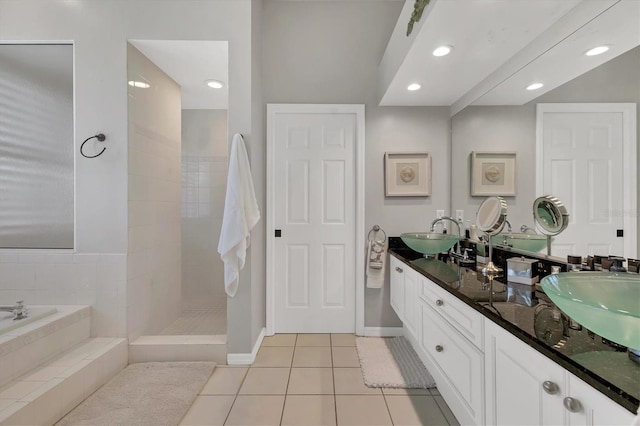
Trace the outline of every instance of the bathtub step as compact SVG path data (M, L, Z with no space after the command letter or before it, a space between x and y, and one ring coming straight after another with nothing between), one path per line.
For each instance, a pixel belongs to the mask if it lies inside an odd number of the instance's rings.
M191 361L213 361L219 364L226 364L227 351L226 346L226 335L159 335L155 336L142 336L129 343L129 363L148 362Z
M122 338L94 338L88 339L6 385L0 389L0 425L50 425L55 423L120 371L127 365L127 340Z
M0 336L0 387L23 376L27 372L47 362L52 358L64 352L90 337L91 318L91 308L87 306L69 306L56 306L55 313L22 326L8 331Z

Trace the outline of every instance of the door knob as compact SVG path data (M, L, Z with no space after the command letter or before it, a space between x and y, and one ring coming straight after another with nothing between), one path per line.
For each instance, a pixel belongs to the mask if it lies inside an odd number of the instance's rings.
M542 385L545 392L552 395L557 393L559 389L556 383L549 381L544 381Z
M442 352L443 350L443 346L439 345L435 345L437 346L435 348L437 352Z
M441 306L443 305L443 301L439 299L437 301L436 299L436 304L437 306Z
M580 412L582 409L582 405L579 400L575 399L571 397L565 397L563 401L563 403L566 409L571 412L574 413Z
M403 271L403 269L399 267L396 267L395 269L398 273L402 273Z

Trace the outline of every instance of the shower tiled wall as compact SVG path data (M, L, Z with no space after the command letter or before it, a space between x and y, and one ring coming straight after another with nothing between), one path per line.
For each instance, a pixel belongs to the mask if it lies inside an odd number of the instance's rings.
M217 247L222 221L226 186L228 150L227 123L227 110L182 110L182 291L183 309L187 310L192 306L199 306L203 299L225 297L223 282L223 265L217 252Z
M134 339L143 334L156 334L174 321L179 316L181 308L181 228L180 217L181 99L180 86L135 48L128 45L128 80L145 81L151 86L143 88L129 86L129 182L128 197L129 203L127 277L127 315L128 337Z

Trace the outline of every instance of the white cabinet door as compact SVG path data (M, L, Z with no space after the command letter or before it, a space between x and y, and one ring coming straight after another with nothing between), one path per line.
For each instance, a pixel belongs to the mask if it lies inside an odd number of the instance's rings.
M487 319L485 327L486 409L487 425L562 425L565 421L565 410L563 406L563 400L565 392L565 370L561 367L509 333Z
M406 268L404 274L404 324L408 331L417 338L419 338L419 326L420 322L419 311L419 299L418 295L419 275L416 271L410 268Z
M481 350L483 350L483 323L484 319L483 315L471 308L466 304L447 292L427 278L421 278L421 291L420 296L435 310L445 319L455 327L455 329L465 336Z
M569 378L568 383L567 397L573 398L575 408L577 401L579 409L575 412L568 410L568 425L573 426L630 425L634 417L630 412L601 393L577 377L572 374L567 372ZM564 406L572 407L568 403Z
M405 265L394 256L390 256L390 304L400 319L400 320L404 322L404 273Z
M483 391L484 365L483 354L427 304L421 300L422 332L421 347L434 361L441 371L446 383L438 382L438 388L461 424L484 424L484 404Z

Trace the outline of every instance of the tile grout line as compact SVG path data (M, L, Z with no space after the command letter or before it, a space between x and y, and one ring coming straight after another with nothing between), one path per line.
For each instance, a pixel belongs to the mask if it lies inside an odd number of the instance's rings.
M288 396L289 387L293 365L293 360L295 356L295 350L297 346L297 341L298 335L296 332L296 337L294 341L294 351L292 355L290 364L289 369L289 374L287 382L287 386L286 386L282 409L279 423L281 426L283 421L284 415L284 409L285 409Z
M240 391L245 381L249 371L251 367L251 365L249 365L249 367L245 373L239 386L236 392L232 403L227 414L223 423L224 426L227 422L235 404Z
M333 338L331 334L330 335L330 340L331 362L332 366L331 369L333 385L334 412L335 424L338 425L337 410L337 398L336 394L335 375L335 370L333 356Z

